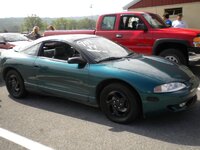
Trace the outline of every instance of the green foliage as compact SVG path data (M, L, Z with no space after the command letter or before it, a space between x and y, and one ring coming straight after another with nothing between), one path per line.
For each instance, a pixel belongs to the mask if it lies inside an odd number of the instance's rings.
M95 27L96 21L98 16L87 17L83 17L65 18L41 18L35 15L34 15L23 18L0 18L0 32L4 32L4 30L7 30L9 32L22 32L26 33L32 31L32 28L36 25L40 27L40 31L42 32L42 31L46 30L47 26L51 24L52 25L56 27L56 29L61 30L61 29L65 30L86 29L94 29Z
M81 29L94 29L95 27L96 21L88 18L86 18L79 20L71 19L59 18L55 20L52 23L53 27L54 25L56 29L61 30L66 30Z
M53 27L54 25L56 29L59 29L66 30L68 25L68 20L64 18L59 18L57 19L52 22Z
M4 30L7 30L9 32L21 32L21 23L22 23L24 18L0 18L0 32L4 32Z
M96 22L94 20L87 18L83 19L81 19L78 24L78 28L81 29L94 29L95 27Z
M38 26L41 30L44 26L42 19L36 15L32 14L34 15L29 16L24 19L24 24L23 25L27 32L28 30L28 32L31 31L34 26Z

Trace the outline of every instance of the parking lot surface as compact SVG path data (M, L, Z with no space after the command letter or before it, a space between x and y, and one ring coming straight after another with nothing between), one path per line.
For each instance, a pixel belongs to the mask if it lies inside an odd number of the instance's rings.
M198 92L198 101L190 110L178 113L168 114L158 116L154 116L144 119L140 119L129 125L125 125L114 123L108 120L101 111L97 108L90 107L63 99L52 97L30 94L24 99L19 100L11 98L8 93L4 84L1 81L0 86L0 150L18 150L31 149L27 146L23 142L16 144L17 139L6 138L4 130L8 131L6 134L12 135L29 141L33 150L37 146L42 149L75 150L106 150L104 149L113 150L131 150L136 149L140 150L142 149L147 150L151 149L160 150L200 150L200 144L200 88ZM192 71L200 78L200 65L191 66Z

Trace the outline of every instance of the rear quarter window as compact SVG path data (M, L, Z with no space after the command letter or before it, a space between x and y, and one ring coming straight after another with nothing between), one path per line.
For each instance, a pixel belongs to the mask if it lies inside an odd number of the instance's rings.
M112 15L110 16L104 16L101 26L101 29L104 30L114 30L116 18L116 16Z

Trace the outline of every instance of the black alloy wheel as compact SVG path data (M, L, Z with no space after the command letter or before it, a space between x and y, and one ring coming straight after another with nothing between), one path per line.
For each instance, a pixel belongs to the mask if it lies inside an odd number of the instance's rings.
M118 83L114 83L107 86L102 90L100 97L100 105L102 110L108 118L112 121L119 123L128 123L133 121L138 117L139 113L139 107L138 102L139 100L137 95L134 91L129 89L126 85Z
M14 70L11 70L7 72L6 77L6 86L8 91L12 97L17 98L21 98L25 96L26 94L26 92L23 79L22 78L18 72Z

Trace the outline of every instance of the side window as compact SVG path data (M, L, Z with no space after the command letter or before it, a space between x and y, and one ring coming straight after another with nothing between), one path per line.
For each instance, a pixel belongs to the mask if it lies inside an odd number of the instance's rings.
M101 29L104 30L114 30L115 23L116 17L117 16L112 16L114 15L110 16L106 16L104 17L101 25Z
M68 60L68 58L72 57L79 55L79 53L70 45L66 43L62 42L53 41L49 41L45 43L44 42L41 48L40 56L56 59L61 60Z
M24 50L20 52L28 55L36 56L38 53L38 51L40 47L41 43L37 44L28 48L27 48Z
M56 42L48 41L46 42L44 42L41 47L39 56L51 58L53 58L55 53L55 48Z
M142 20L138 17L136 16L129 15L125 16L121 16L120 21L119 31L120 30L141 30L141 26L144 26L144 24Z

